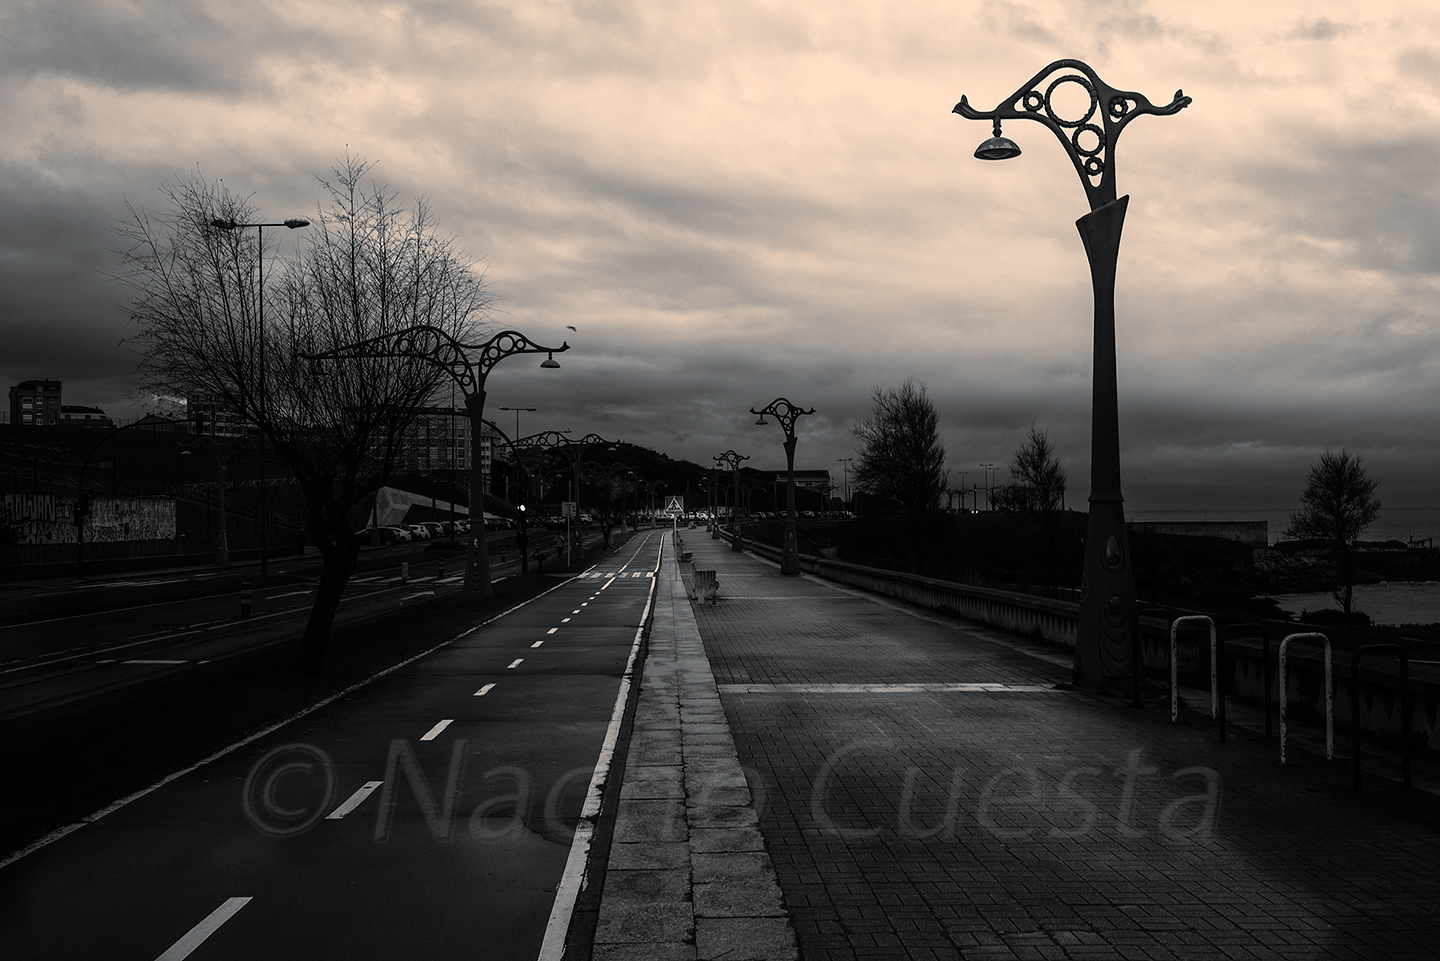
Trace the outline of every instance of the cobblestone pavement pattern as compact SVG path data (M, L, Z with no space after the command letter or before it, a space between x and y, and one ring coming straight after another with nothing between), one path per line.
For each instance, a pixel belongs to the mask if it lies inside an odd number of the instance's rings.
M803 958L1387 958L1440 958L1440 803L1432 795L1377 787L1358 798L1349 793L1348 764L1313 759L1284 769L1275 764L1274 741L1234 739L1221 746L1208 725L1182 725L1093 696L1053 688L1068 678L1065 668L985 639L985 633L811 578L782 578L774 567L695 531L685 541L697 568L718 571L719 601L695 606L696 620Z

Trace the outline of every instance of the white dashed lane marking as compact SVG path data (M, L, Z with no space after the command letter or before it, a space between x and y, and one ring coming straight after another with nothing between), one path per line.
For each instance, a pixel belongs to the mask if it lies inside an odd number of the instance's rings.
M378 787L384 782L381 781L368 781L358 789L334 811L326 816L326 820L337 820L352 812L356 808Z
M451 724L454 719L444 719L439 722L420 738L421 741L432 741Z
M475 692L473 696L484 696L497 685L494 683L488 683Z
M231 897L158 957L155 961L181 961L186 958L221 926L253 899L249 897Z
M516 667L523 662L524 658L517 658L507 666L507 669L512 669Z
M547 634L553 634L557 632L559 628L552 628L547 631Z
M542 640L538 640L531 645L531 648L537 648L541 646L545 642Z

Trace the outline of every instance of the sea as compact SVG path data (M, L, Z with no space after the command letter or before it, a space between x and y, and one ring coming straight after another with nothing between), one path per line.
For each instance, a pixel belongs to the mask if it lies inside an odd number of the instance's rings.
M1354 587L1354 608L1365 612L1376 625L1432 624L1440 621L1440 582L1395 581ZM1440 545L1440 508L1394 508L1382 507L1376 521L1359 536L1362 541L1429 541L1430 546ZM1267 521L1269 543L1283 540L1291 509L1192 510L1126 510L1127 519L1155 521ZM1330 593L1274 595L1281 608L1296 615L1306 610L1332 609L1338 607Z

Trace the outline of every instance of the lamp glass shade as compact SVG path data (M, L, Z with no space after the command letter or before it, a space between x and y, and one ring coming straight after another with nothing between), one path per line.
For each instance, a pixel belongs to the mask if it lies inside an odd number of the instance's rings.
M547 369L556 369L561 366L559 362L554 359L553 352L548 354L547 359L541 362L540 367Z
M288 228L293 229L309 226L310 222L308 220L299 218L292 218L284 221L284 225Z
M1020 156L1021 150L1015 142L1003 136L998 136L986 139L976 150L974 155L977 159L988 160L1004 160Z
M764 418L763 413L754 424L759 425L767 425L768 423Z

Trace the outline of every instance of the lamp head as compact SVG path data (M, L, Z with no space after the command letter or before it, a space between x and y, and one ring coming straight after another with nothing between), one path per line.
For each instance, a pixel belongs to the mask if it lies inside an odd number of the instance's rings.
M1015 142L998 134L983 142L976 150L974 155L977 159L988 160L1005 160L1020 156L1022 151Z
M228 231L234 229L239 225L233 220L225 220L218 218L211 220L211 226Z
M299 218L292 218L284 221L284 225L291 230L307 226L311 223L308 220Z
M553 352L548 352L548 356L546 360L541 362L540 367L547 369L557 369L561 366L559 362L554 359Z
M761 414L755 423L757 425L767 425L768 423L765 419L763 414Z

